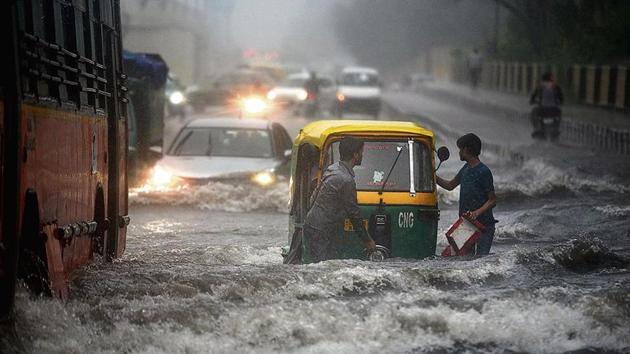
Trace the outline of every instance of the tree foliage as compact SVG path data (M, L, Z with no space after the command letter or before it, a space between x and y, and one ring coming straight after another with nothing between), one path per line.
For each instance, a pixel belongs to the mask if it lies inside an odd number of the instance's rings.
M630 32L630 1L620 0L601 0L597 1L581 0L494 0L508 10L509 16L506 30L499 43L499 57L512 60L526 60L570 62L617 62L630 60L630 41L626 38Z

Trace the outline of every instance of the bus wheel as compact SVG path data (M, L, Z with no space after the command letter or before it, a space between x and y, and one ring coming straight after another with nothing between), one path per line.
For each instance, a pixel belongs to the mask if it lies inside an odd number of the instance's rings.
M21 228L20 250L19 254L18 273L19 277L23 279L28 288L35 294L51 295L51 290L48 275L48 269L46 256L45 237L40 227L40 222L37 195L33 190L29 189L26 194L24 211Z

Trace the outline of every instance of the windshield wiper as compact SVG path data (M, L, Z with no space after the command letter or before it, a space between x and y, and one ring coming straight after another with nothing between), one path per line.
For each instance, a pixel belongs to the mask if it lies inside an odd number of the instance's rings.
M210 134L208 137L208 147L206 151L206 156L211 156L212 154L212 137Z
M174 153L179 156L182 145L189 139L193 132L192 130L191 130L183 137L175 147L174 149Z
M381 188L378 193L380 195L382 195L383 192L387 182L393 170L396 165L399 158L403 150L403 146L397 146L398 153L395 160L392 165L383 183Z

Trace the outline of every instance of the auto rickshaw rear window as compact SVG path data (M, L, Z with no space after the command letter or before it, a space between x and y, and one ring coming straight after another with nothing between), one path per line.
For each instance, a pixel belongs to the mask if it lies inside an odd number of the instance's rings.
M357 190L366 191L378 191L382 188L383 184L398 155L398 147L402 150L383 191L394 192L410 191L410 177L409 146L407 140L404 141L366 141L364 145L362 164L354 168ZM419 192L433 192L431 153L428 146L419 142L414 142L413 146L414 150L414 182L415 190ZM339 161L339 142L333 142L327 153L327 159L330 164Z

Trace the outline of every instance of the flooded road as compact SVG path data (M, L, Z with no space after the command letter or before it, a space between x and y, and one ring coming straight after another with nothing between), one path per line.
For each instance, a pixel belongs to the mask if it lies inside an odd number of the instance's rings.
M380 264L353 260L333 260L311 265L283 265L279 249L288 243L288 188L286 180L268 190L250 190L223 184L205 186L195 190L159 196L131 195L131 216L126 254L113 264L97 263L77 273L68 303L42 298L32 298L21 288L17 300L16 331L21 341L4 341L4 349L36 353L124 352L129 353L255 353L278 352L317 353L485 353L630 352L630 188L626 181L614 175L594 176L561 164L553 165L540 158L519 162L484 151L481 159L493 170L499 203L494 214L499 221L491 256L474 259L447 259L439 257L417 261L394 259ZM441 218L439 223L438 252L448 245L443 235L457 215L458 190L451 192L440 191ZM452 158L437 173L451 178L462 164L451 145Z

